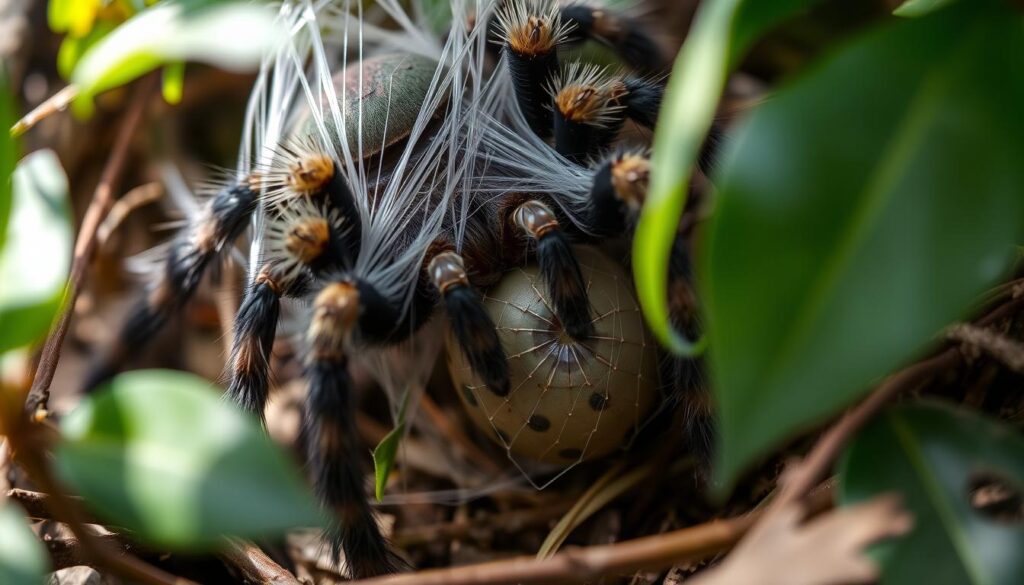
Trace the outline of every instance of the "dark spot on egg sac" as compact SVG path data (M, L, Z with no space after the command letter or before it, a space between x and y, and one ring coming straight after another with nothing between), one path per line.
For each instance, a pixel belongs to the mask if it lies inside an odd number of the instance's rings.
M547 431L551 425L550 420L541 415L534 415L529 418L528 425L532 430L539 432Z

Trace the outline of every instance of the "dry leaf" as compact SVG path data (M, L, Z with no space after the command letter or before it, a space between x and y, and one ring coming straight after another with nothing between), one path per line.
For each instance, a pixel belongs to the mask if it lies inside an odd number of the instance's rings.
M690 582L696 585L731 585L737 583L758 583L764 585L831 585L874 582L878 576L878 569L864 553L865 548L876 541L906 533L912 527L912 517L901 507L898 495L885 495L853 507L837 509L802 524L803 510L798 504L778 510L758 524L740 543L721 565L709 570Z

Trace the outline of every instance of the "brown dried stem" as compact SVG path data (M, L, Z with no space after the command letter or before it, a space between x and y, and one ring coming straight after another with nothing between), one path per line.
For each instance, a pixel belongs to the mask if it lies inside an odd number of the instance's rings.
M65 293L64 309L57 323L44 344L36 374L25 405L27 412L32 413L46 409L49 398L49 391L82 282L98 247L97 235L101 224L113 205L115 187L124 169L132 139L140 122L154 86L151 79L141 85L122 123L111 155L106 164L89 206L86 212L76 241L70 277Z

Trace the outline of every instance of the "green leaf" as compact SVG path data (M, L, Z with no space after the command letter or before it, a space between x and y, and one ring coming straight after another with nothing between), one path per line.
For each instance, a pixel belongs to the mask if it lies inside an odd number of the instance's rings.
M166 63L198 61L235 71L248 70L256 67L265 53L274 46L281 37L281 32L275 24L274 12L267 6L240 2L212 3L206 1L166 0L135 15L88 50L82 57L71 76L71 81L81 89L75 105L79 112L90 107L92 98L99 93L124 84Z
M894 15L906 17L919 17L944 7L952 2L958 0L907 0L893 11Z
M10 133L0 131L0 251L1 253L6 239L6 231L8 226L12 205L12 176L18 156L17 143ZM5 129L11 128L17 119L15 101L8 82L8 77L3 65L0 65L0 128Z
M264 435L257 422L221 398L220 393L199 377L179 372L154 370L125 373L115 378L108 387L90 396L61 422L62 440L56 451L56 464L63 480L81 495L96 514L114 525L126 527L146 541L162 548L188 550L218 546L225 535L250 538L278 536L291 527L322 525L316 504L291 460Z
M373 451L373 456L375 472L375 496L378 501L382 500L384 490L397 455L397 451L406 428L406 412L411 393L407 391L404 395L396 420L396 425L380 442Z
M648 324L659 341L677 354L698 354L702 344L694 344L671 327L666 296L668 285L667 269L673 241L686 203L688 184L702 143L711 126L719 99L729 74L751 43L767 30L802 9L814 4L817 0L721 0L702 3L690 32L675 63L662 107L653 147L651 188L637 227L633 250L634 271L639 299Z
M913 583L1004 584L1019 583L1024 571L1024 526L988 518L972 507L968 493L978 482L997 477L1020 493L1024 488L1024 438L1013 428L946 405L932 404L891 408L863 429L849 446L840 463L840 502L848 506L886 492L898 491L904 497L904 505L915 517L913 530L903 538L880 545L874 551L883 571L883 583Z
M720 477L727 485L745 465L795 433L823 420L864 394L872 383L913 356L945 325L965 312L974 298L1003 275L1024 232L1024 130L1019 109L1024 100L1024 62L1011 56L1024 54L1019 21L1003 4L977 1L919 19L895 22L862 38L797 83L768 100L739 131L720 176L717 211L708 232L699 278L708 318L712 372L721 422Z
M48 22L52 31L58 33L67 33L71 36L80 38L86 35L91 31L98 14L104 4L101 0L50 0L48 7Z
M178 62L170 63L164 67L162 81L162 93L165 100L168 104L175 105L180 103L183 95L183 90L185 70L185 62Z
M13 203L5 242L0 253L0 353L32 342L47 331L61 305L67 276L71 262L72 244L71 221L68 198L68 182L56 154L49 150L43 150L24 157L13 174Z
M59 48L57 58L57 64L58 72L63 78L68 79L84 53L118 26L115 22L100 21L85 35L81 37L65 36Z
M42 545L30 529L24 516L15 504L0 504L0 576L0 583L7 585L43 585L44 575L48 570L48 562Z

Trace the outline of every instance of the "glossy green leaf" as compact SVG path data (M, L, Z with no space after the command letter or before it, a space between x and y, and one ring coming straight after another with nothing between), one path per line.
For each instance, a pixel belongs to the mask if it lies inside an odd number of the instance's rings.
M803 79L765 102L740 130L719 179L718 204L699 269L711 340L711 364L721 423L720 477L727 485L743 467L790 436L839 411L867 391L873 382L914 356L945 325L964 313L974 298L1003 275L1024 232L1024 131L1019 109L1024 100L1024 61L1011 56L1024 54L1019 21L1000 4L978 0L918 19L895 22L860 39Z
M670 324L666 293L668 286L668 266L672 245L686 201L692 170L705 137L711 126L719 99L729 74L751 43L767 30L802 9L814 4L816 0L722 0L702 3L690 32L675 63L662 107L653 146L651 188L637 227L633 250L633 258L638 297L648 324L659 341L677 354L697 354L701 347L674 330Z
M72 255L71 219L68 198L68 182L56 154L48 149L26 156L19 164L13 176L13 202L5 240L0 256L0 352L31 343L46 332L61 304Z
M907 583L995 585L1020 583L1024 570L1024 526L987 517L971 505L968 492L979 483L996 478L1020 492L1024 489L1024 438L1013 428L947 405L932 404L892 408L862 430L848 448L840 464L840 499L843 505L852 505L886 492L900 492L905 506L914 516L914 527L907 536L880 545L874 551L883 571L882 583Z
M44 575L48 570L48 563L45 550L28 525L27 519L16 505L9 503L0 503L0 583L7 585L43 585Z
M321 525L316 505L293 462L262 432L257 422L221 398L220 393L199 377L180 372L154 370L125 373L115 378L109 386L92 395L62 421L62 440L56 451L56 464L63 480L77 492L98 515L114 525L126 527L147 542L163 548L182 550L217 546L226 535L252 538L278 536L291 527Z
M957 0L907 0L898 7L892 13L898 16L911 17L922 16L945 6Z
M407 391L402 399L395 426L380 442L373 451L373 457L375 473L375 496L378 501L382 499L389 475L393 468L399 446L404 435L406 426L406 413L411 394Z
M235 71L255 68L264 54L281 39L281 32L275 24L274 11L267 6L242 2L212 3L201 0L166 0L135 15L101 40L84 54L72 74L71 81L81 89L75 105L79 112L90 107L93 95L124 84L166 63L198 61Z

